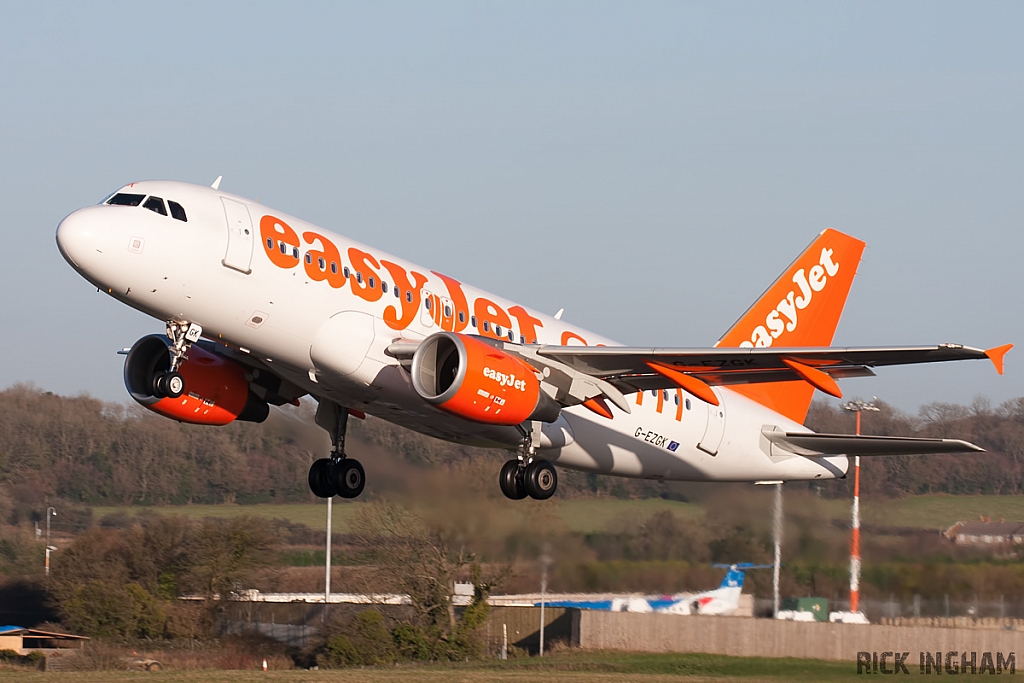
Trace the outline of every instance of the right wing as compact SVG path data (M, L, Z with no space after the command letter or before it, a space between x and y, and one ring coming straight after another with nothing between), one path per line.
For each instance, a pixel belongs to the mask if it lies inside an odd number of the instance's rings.
M711 386L792 381L803 381L830 395L843 397L835 380L839 378L873 375L874 367L988 358L1002 375L1003 357L1012 345L985 350L954 344L912 347L838 348L776 348L702 348L688 349L564 346L523 346L505 343L502 348L547 371L548 382L559 372L571 380L574 376L588 378L603 388L599 393L628 413L629 409L622 395L640 391L679 387L710 404L718 405L718 399Z

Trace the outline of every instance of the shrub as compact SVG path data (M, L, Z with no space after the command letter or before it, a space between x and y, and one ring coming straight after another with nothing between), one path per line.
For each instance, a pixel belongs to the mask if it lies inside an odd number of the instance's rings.
M378 665L395 662L397 654L392 635L385 626L383 615L378 610L370 609L356 614L346 625L343 631L329 638L321 659L326 666Z
M398 653L402 658L415 660L430 661L435 659L435 645L437 641L436 635L428 634L425 629L411 624L399 624L392 629L393 641Z

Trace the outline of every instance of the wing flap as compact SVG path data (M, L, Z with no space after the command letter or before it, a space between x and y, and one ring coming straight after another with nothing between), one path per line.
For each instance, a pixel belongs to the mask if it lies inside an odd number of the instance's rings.
M773 431L765 429L761 432L772 444L795 454L807 456L838 455L883 456L949 453L984 452L982 448L964 440L904 437L862 436L839 434L823 434Z
M813 348L710 348L676 349L626 347L541 346L537 348L537 354L567 365L580 372L605 378L623 375L651 373L648 362L671 365L686 373L715 372L733 372L739 374L768 370L787 371L797 378L785 361L790 360L827 372L831 369L854 367L875 367L988 358L986 351L957 344L942 344L937 346L840 348L833 347Z
M758 383L791 381L801 379L789 368L785 370L748 371L740 373L721 371L697 372L687 373L713 386L726 386ZM673 389L679 386L662 374L651 374L620 377L608 380L625 394L641 391L661 389ZM835 379L858 377L868 377L876 375L870 368L859 366L830 368L825 371Z
M624 393L640 390L680 387L704 401L712 386L763 384L767 383L801 381L837 397L843 397L835 379L873 375L872 367L981 359L989 358L1001 371L1001 360L1009 346L987 351L956 344L945 344L934 346L850 348L739 348L675 349L617 347L552 346L544 345L530 348L534 358L558 364L575 372L604 380ZM515 351L512 345L505 345L506 350Z

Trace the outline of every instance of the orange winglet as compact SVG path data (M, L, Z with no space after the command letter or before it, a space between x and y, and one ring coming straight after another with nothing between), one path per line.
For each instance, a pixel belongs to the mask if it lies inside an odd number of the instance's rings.
M613 415L610 408L604 398L605 397L599 395L591 398L582 403L583 406L596 414L609 419L613 419Z
M349 409L349 415L357 418L361 420L366 420L366 414L362 411L354 409Z
M1013 348L1013 344L1007 344L986 350L984 353L993 363L999 375L1003 375L1004 367L1003 361L1006 353Z
M822 371L804 364L788 359L782 359L784 363L800 376L802 379L818 389L837 398L842 398L842 392L835 380L829 375Z
M697 398L715 406L719 406L719 399L710 386L701 380L686 374L670 366L659 363L646 362L647 367L671 380L681 388Z

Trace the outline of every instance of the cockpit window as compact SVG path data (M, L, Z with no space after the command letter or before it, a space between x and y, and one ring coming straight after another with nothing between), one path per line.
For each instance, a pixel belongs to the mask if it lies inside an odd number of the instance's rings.
M143 207L162 215L166 216L167 214L163 199L155 196L150 196L143 205Z
M175 219L185 222L188 222L184 208L178 203L168 199L168 204L171 216Z
M108 205L127 206L139 206L145 197L145 195L140 194L116 193L106 202Z

